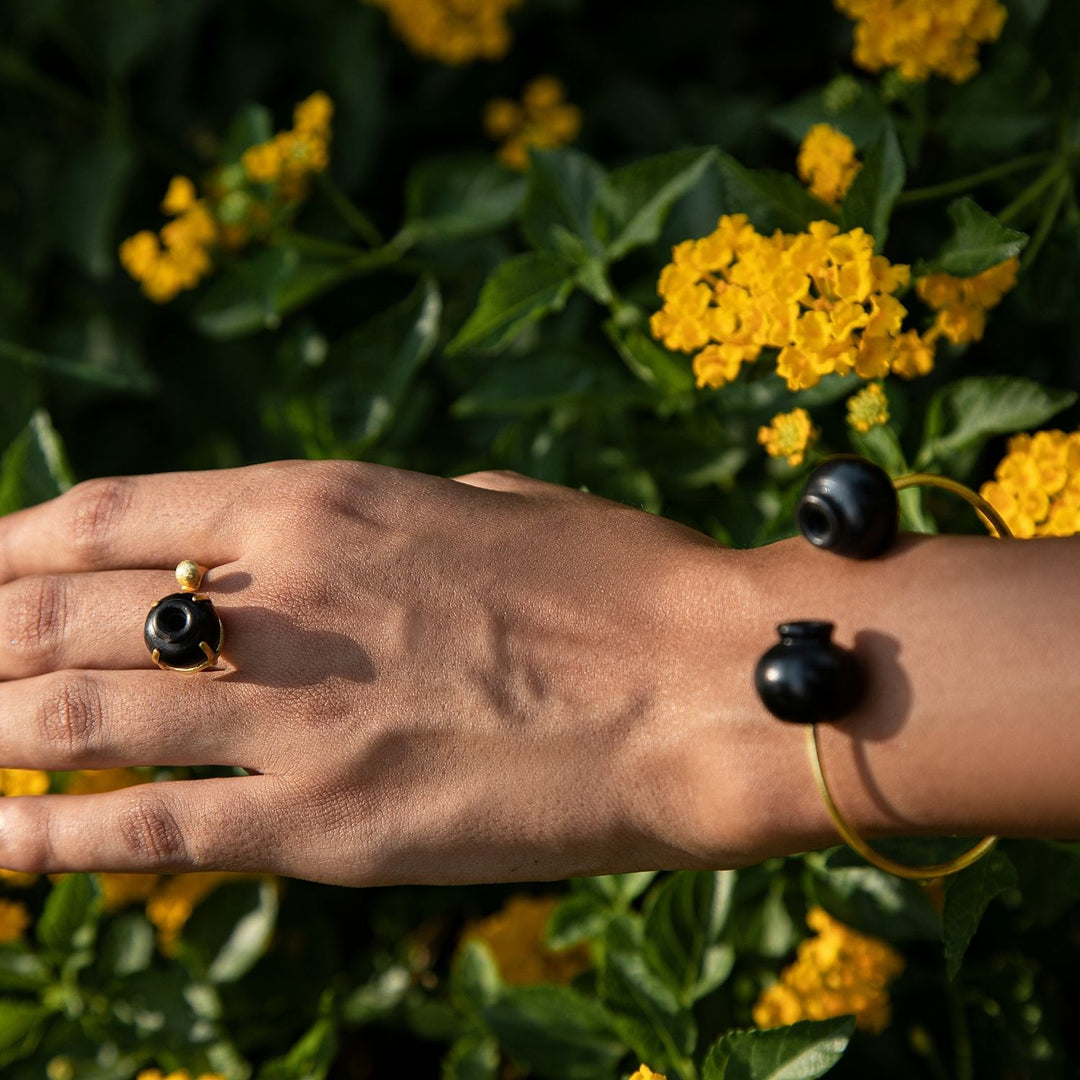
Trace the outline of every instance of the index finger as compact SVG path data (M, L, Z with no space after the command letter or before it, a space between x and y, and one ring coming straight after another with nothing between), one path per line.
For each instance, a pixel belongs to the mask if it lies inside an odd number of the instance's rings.
M253 487L252 468L95 479L80 483L64 494L48 502L16 512L0 519L0 585L26 575L117 569L167 569L188 558L212 567L236 560L243 550L244 517L236 512L237 503Z

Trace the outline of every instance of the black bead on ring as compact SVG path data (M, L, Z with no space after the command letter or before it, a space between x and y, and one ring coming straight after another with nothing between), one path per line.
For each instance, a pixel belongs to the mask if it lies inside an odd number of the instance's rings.
M176 568L176 575L181 591L164 597L151 606L144 625L144 640L154 662L162 669L190 673L201 671L216 663L223 645L224 630L211 598L198 592L205 569L196 563L186 560Z

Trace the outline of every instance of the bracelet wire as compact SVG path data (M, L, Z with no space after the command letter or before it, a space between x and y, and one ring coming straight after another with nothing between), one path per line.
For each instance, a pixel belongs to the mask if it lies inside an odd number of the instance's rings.
M987 836L959 856L940 863L918 866L910 866L896 861L878 852L867 843L843 815L832 796L822 765L816 724L807 724L807 750L816 784L827 811L837 831L846 843L869 863L896 876L910 880L923 880L950 875L966 868L991 851L997 843L997 836ZM969 503L975 510L990 534L996 538L1013 537L1010 528L996 509L984 498L965 486L949 479L931 474L917 473L895 479L893 483L897 491L920 486L935 487L957 495Z

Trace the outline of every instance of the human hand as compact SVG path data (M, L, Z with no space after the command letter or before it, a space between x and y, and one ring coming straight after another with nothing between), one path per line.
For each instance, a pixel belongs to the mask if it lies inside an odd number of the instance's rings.
M748 659L732 647L743 607L741 556L680 525L593 496L505 473L483 473L451 481L358 462L285 462L227 471L89 481L54 501L0 520L0 762L9 767L83 769L139 765L244 767L253 775L148 784L102 794L0 799L0 865L30 871L219 869L270 872L351 885L541 879L639 869L734 864L761 857L763 822L747 731L761 716L725 713L724 692L747 681ZM225 624L225 649L218 668L191 676L155 669L141 639L150 603L175 589L170 569L186 557L212 567L203 582Z

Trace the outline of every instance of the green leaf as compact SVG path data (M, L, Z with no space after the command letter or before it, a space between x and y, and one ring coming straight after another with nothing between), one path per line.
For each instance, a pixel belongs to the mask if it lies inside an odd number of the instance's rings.
M60 437L45 409L37 409L22 432L15 438L0 458L0 515L51 499L65 491L71 486L73 478Z
M598 988L601 999L613 1015L620 1034L642 1061L647 1061L659 1071L669 1074L670 1079L692 1076L693 1069L690 1056L696 1044L697 1030L693 1014L680 1000L664 979L649 965L645 953L645 942L637 921L622 915L609 924Z
M122 978L147 969L153 959L155 946L154 929L141 912L130 912L121 915L112 920L103 936L99 952L98 963L101 969L114 977Z
M388 258L375 251L367 260L307 260L296 248L278 245L253 257L236 262L209 287L194 308L191 319L198 330L217 341L233 340L265 329L276 330L283 317L364 269L372 268Z
M40 943L55 954L65 956L84 944L82 930L96 925L100 910L100 893L96 880L91 874L66 874L52 888L45 902L42 914L36 924L36 935Z
M829 87L812 90L768 112L768 120L771 126L788 137L795 144L800 143L814 124L827 123L846 134L860 148L872 145L879 136L889 116L875 85L869 82L842 75L845 85L839 101L834 100L836 79Z
M403 1001L412 984L412 972L403 964L396 963L376 973L365 984L355 987L341 1002L341 1016L344 1023L354 1027L379 1021L395 1010Z
M412 169L406 184L406 207L405 236L411 240L450 240L495 231L513 220L519 214L525 195L526 181L524 177L501 166L488 155L461 154L423 160Z
M619 259L635 248L655 242L659 237L668 214L674 203L698 182L715 156L715 149L683 149L673 153L639 160L608 175L603 182L599 197L597 232L607 248L606 257L612 261Z
M522 212L522 228L527 240L538 251L559 255L575 263L582 263L591 255L603 255L603 249L594 232L594 220L605 176L604 170L584 153L568 148L531 152L527 191Z
M447 352L451 354L470 348L494 351L501 349L528 326L540 320L544 315L562 308L573 287L571 271L564 261L547 254L533 252L508 259L495 269L483 286L477 306L465 324L447 347Z
M858 931L890 941L940 940L942 931L940 918L922 886L916 882L902 879L867 865L837 865L835 861L819 854L807 855L804 861L810 876L809 891L814 900L838 920Z
M258 1072L256 1080L324 1080L337 1054L337 1033L333 1022L328 1016L318 1020L284 1056L267 1062Z
M969 867L945 879L945 895L943 915L943 933L947 974L953 980L959 971L966 950L989 903L1001 893L1017 885L1017 873L1008 857L1001 851L995 849Z
M30 1054L40 1038L43 1022L50 1012L48 1008L42 1005L18 999L2 998L0 1002L0 1068Z
M942 272L961 277L973 276L1019 254L1029 241L1027 234L1004 226L991 214L984 210L970 197L966 196L951 203L947 211L954 227L953 235L942 247L938 256L929 263L919 265L916 272L920 275Z
M275 927L278 913L278 897L276 884L270 880L234 882L221 887L200 903L189 921L185 924L181 955L193 970L213 983L233 982L250 970L266 950Z
M854 1017L842 1017L823 1021L804 1021L790 1026L766 1030L732 1031L723 1036L711 1049L705 1061L702 1076L703 1080L813 1080L826 1074L843 1056L854 1030Z
M80 153L71 156L60 176L55 201L56 214L54 224L63 248L72 255L91 277L100 280L107 278L115 266L115 243L116 221L124 202L128 181L136 160L135 148L129 140L112 134L103 134L82 147Z
M894 430L889 425L878 425L863 433L848 426L848 435L853 451L877 464L893 477L898 477L910 472L899 440Z
M932 397L927 409L923 444L916 458L915 467L920 468L970 446L977 446L992 436L1036 428L1075 402L1078 395L1072 390L1047 388L1032 380L1013 376L996 375L965 378L942 387Z
M502 983L497 964L489 948L476 939L464 941L456 953L451 967L450 984L451 992L465 1002L473 1009L480 1010L494 1002L500 994Z
M792 175L770 170L756 170L748 169L728 154L719 151L716 159L718 172L724 190L723 201L727 213L746 213L757 230L768 233L777 228L792 232L804 231L811 221L833 218L833 213L819 201L810 195L806 188Z
M52 982L52 974L48 966L22 942L0 943L0 990L38 990Z
M894 127L890 121L883 129L879 138L867 153L859 170L841 206L841 229L847 231L860 226L874 237L876 251L881 252L888 234L889 220L894 204L904 185L906 173L903 155Z
M493 1080L497 1073L500 1058L498 1042L483 1032L473 1031L461 1037L453 1043L442 1062L442 1080Z
M596 877L571 879L571 887L603 900L608 906L617 910L623 910L650 885L656 876L656 872L637 872Z
M274 133L274 121L270 110L261 105L249 104L244 106L235 114L224 141L221 152L221 160L226 163L239 162L245 150L254 145L270 140Z
M730 972L734 958L733 949L718 942L730 911L736 875L734 871L681 871L670 876L653 895L645 920L645 946L651 967L667 980L685 1008L721 984Z
M694 389L694 376L689 358L669 351L639 328L621 328L613 318L604 322L604 330L627 366L641 381L667 394L686 394Z
M549 920L546 933L546 945L553 949L563 949L589 941L602 935L610 917L610 909L596 897L583 893L572 893L564 899L553 912Z
M325 366L326 380L320 395L328 411L335 435L349 443L353 456L362 456L383 437L393 421L416 374L431 354L438 338L442 305L440 293L433 279L424 277L410 295L331 347Z
M529 986L508 988L501 997L483 1010L484 1019L504 1050L528 1072L552 1080L601 1080L614 1077L616 1065L627 1049L617 1035L610 1016L596 1000L565 986Z

